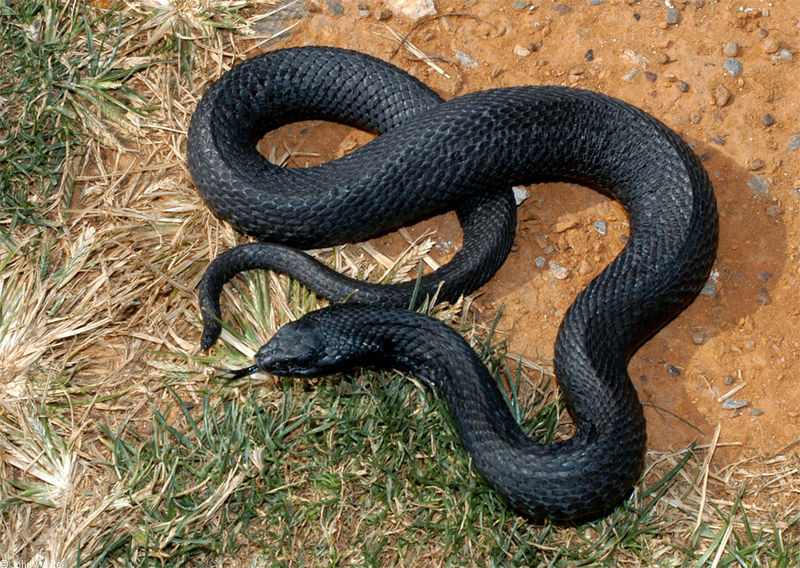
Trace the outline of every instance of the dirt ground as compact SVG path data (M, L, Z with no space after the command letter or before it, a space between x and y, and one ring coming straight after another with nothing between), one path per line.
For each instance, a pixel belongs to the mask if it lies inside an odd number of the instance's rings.
M560 84L596 90L628 101L661 119L692 145L710 174L719 204L721 233L718 258L708 287L693 305L649 342L634 357L629 370L646 408L650 448L660 450L679 449L689 442L710 443L717 424L720 429L716 459L728 464L742 457L767 457L789 449L800 439L800 257L797 228L800 215L800 15L796 1L641 0L435 1L436 15L415 22L384 2L327 0L298 9L296 3L264 22L265 29L298 23L269 48L309 44L333 45L360 50L391 61L419 77L447 98L486 88L528 84ZM565 183L531 186L530 195L519 208L519 226L513 253L494 279L479 292L476 304L487 319L504 305L500 329L508 338L511 351L537 361L551 361L557 328L572 299L622 248L629 227L622 207L590 190ZM279 138L292 152L318 154L318 158L295 157L294 166L342 155L371 137L344 127L316 122L285 128ZM410 228L412 236L433 228L438 233L437 260L446 261L458 247L460 232L452 213ZM408 243L397 234L373 241L381 251L396 252ZM427 63L398 46L397 33L428 57Z

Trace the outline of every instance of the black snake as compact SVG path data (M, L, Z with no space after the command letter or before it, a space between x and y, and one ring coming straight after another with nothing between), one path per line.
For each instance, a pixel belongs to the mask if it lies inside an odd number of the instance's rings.
M462 439L479 472L518 512L535 518L580 519L602 515L628 495L641 470L645 447L645 426L642 408L625 368L634 350L692 301L708 277L715 255L718 235L716 204L707 174L687 144L665 125L633 106L595 92L562 87L513 87L472 93L445 102L416 79L389 64L361 53L331 48L309 47L269 52L235 67L211 86L195 110L189 131L188 155L191 174L204 200L218 216L263 242L237 246L214 259L199 287L204 322L203 347L211 346L220 333L219 294L224 283L244 269L269 268L290 274L327 299L350 302L312 313L282 328L256 356L256 365L236 374L242 376L257 369L288 375L327 374L357 365L404 367L427 381L446 399ZM555 352L555 371L577 431L569 440L541 446L526 438L513 419L496 385L467 344L455 332L425 316L385 306L408 306L415 282L390 286L370 285L343 277L291 247L316 248L364 239L446 209L456 209L464 229L464 247L449 265L423 279L418 294L450 300L481 285L496 271L510 249L515 223L510 186L553 180L574 181L609 193L623 204L630 220L630 240L615 260L579 294L560 326ZM311 118L335 120L380 133L376 139L344 157L312 168L286 169L267 163L254 146L264 133L287 123Z

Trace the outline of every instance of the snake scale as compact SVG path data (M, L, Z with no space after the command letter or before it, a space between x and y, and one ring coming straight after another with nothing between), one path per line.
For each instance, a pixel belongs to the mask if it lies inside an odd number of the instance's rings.
M204 322L203 347L210 347L220 334L220 292L224 284L243 269L266 268L289 274L332 302L349 301L311 313L283 327L256 355L254 366L234 374L241 377L258 369L288 376L325 375L358 365L403 368L427 382L446 400L460 436L479 473L519 513L536 519L577 520L602 516L628 496L642 469L646 438L643 411L626 369L633 351L693 301L712 269L719 234L716 204L709 178L691 149L677 134L648 114L620 100L586 90L554 86L521 86L474 92L445 102L417 79L390 64L358 52L326 47L305 47L268 52L234 67L208 89L193 115L189 131L188 157L191 174L205 202L221 218L260 241L227 250L210 264L200 284L200 300ZM630 220L630 235L624 250L578 295L561 324L555 345L555 372L576 430L571 438L542 446L526 437L513 418L498 387L468 343L442 323L405 309L417 284L419 296L451 300L480 286L492 276L510 251L516 222L511 186L556 180L576 182L605 192L621 202ZM455 208L464 231L464 245L451 263L415 282L383 286L347 279L296 249L324 247L365 239L428 216ZM311 168L287 169L271 164L258 153L255 143L267 132L287 123L312 118L338 121L380 134L374 140L341 158Z

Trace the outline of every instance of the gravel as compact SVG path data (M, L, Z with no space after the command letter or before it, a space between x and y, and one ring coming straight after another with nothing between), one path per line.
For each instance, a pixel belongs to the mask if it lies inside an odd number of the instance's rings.
M725 106L729 102L731 98L731 94L726 87L722 85L718 85L713 89L712 96L714 101L717 106L721 107Z
M733 58L726 58L723 64L723 68L731 74L731 75L736 76L741 74L743 69L741 63L737 59Z
M773 56L773 61L778 62L788 60L792 60L793 58L792 54L789 50L784 48L777 51Z
M754 193L759 194L766 194L768 190L768 184L766 180L763 175L760 174L748 180L747 185Z
M512 189L516 205L518 206L530 197L530 193L526 187L522 186L513 186Z
M602 235L606 235L607 233L607 222L605 221L600 220L594 222L593 225L594 230Z
M477 61L464 51L458 50L455 53L457 61L463 66L475 68L478 67Z
M741 399L729 398L722 403L722 407L726 409L738 409L747 406L747 401Z
M739 53L739 45L734 41L728 41L723 47L722 51L725 56L730 57L736 57Z
M632 69L621 78L624 80L630 82L638 75L639 71L639 70L635 68L633 69Z
M566 279L569 275L568 269L554 262L549 263L550 272L553 277L557 279L562 280Z
M673 8L667 8L666 19L666 24L671 25L677 24L679 22L680 16L679 12Z

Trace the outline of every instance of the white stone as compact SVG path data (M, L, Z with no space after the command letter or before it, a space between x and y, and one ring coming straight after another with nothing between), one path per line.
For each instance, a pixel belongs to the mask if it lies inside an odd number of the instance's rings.
M530 197L530 194L527 188L523 186L513 186L512 188L515 200L517 206L521 205L526 199Z
M531 54L531 50L521 45L518 44L514 46L513 51L514 54L522 57L526 57L530 55Z
M425 16L437 14L433 0L387 0L386 5L393 12L400 13L414 20L417 20Z

